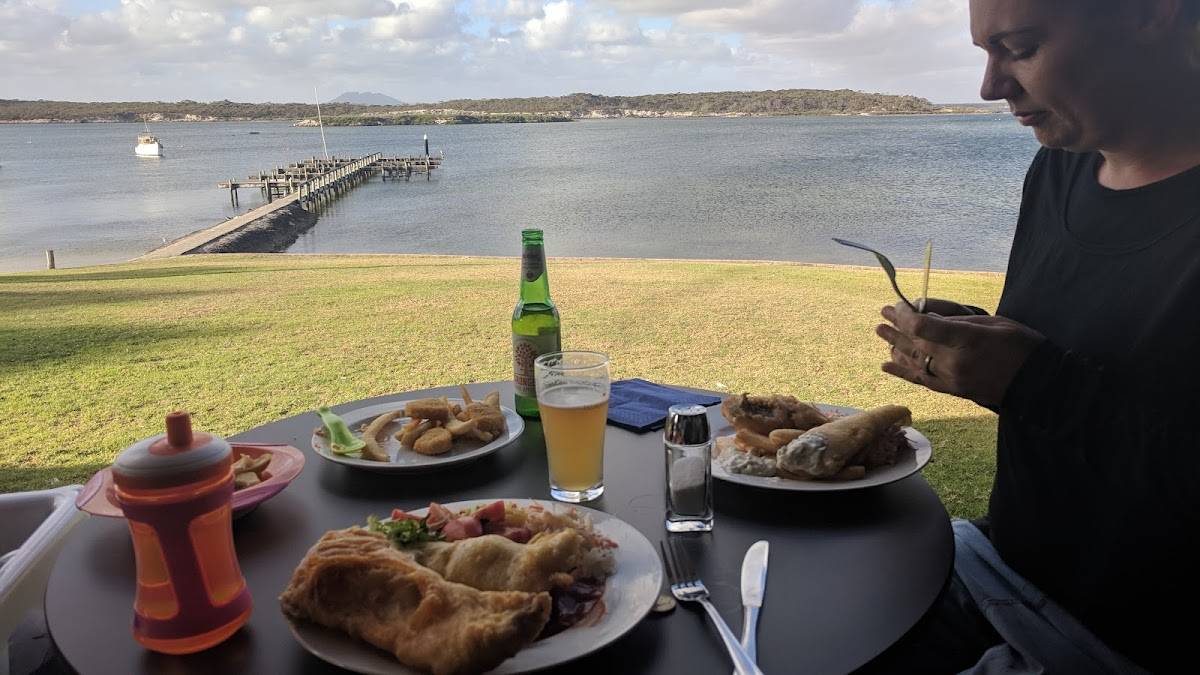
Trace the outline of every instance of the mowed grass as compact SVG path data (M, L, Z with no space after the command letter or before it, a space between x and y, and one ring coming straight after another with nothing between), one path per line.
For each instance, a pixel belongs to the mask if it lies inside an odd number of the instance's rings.
M34 489L84 481L131 442L161 431L163 413L177 408L192 411L197 427L228 435L326 404L440 385L511 379L510 315L517 296L518 259L394 256L219 255L39 273L0 274L0 492ZM563 315L563 346L609 352L615 378L635 377L726 392L791 393L803 399L862 407L895 402L911 407L917 427L931 438L936 454L924 473L954 516L975 517L984 513L994 470L995 416L974 404L913 386L879 371L887 346L873 335L880 307L894 300L881 270L777 263L552 259L549 264L552 293ZM1001 291L1001 274L933 272L930 293L993 309ZM901 287L918 288L918 272L902 270Z

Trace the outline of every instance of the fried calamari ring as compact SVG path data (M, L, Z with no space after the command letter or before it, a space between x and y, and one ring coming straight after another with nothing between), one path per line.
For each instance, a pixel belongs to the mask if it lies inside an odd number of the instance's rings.
M415 425L406 426L404 430L396 434L396 438L400 441L401 445L408 448L412 448L417 439L427 431L434 427L434 422L429 420L414 420Z
M760 455L775 455L779 446L774 443L769 437L754 432L747 429L739 429L736 433L735 438L743 443L743 445L752 449L753 454Z
M770 432L768 436L772 443L778 448L783 446L803 434L805 430L795 429L777 429Z

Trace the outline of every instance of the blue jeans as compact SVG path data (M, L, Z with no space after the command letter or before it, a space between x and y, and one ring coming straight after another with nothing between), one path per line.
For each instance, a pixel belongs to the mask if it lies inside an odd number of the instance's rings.
M863 673L967 673L971 675L992 675L1020 673L1082 673L1136 675L1147 672L1100 642L1086 627L1004 563L988 538L971 522L954 519L955 561L951 578L929 612L897 643L858 672Z

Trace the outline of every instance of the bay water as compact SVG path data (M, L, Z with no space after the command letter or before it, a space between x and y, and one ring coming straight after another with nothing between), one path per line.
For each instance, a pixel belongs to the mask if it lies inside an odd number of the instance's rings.
M627 119L538 124L326 128L329 153L341 156L421 154L423 134L429 134L431 150L446 158L431 180L384 182L375 177L319 212L318 223L289 249L306 253L417 253L519 256L521 228L544 228L550 256L776 260L873 265L870 256L835 245L830 236L860 241L886 252L898 266L919 266L926 239L934 240L935 268L1003 271L1017 215L1022 179L1038 143L1008 115L955 116ZM54 249L59 267L123 262L191 231L208 227L263 203L258 190L242 190L238 209L216 183L322 154L320 131L279 122L163 123L150 128L166 146L163 159L137 158L132 151L142 124L0 125L0 272L44 268L44 249Z

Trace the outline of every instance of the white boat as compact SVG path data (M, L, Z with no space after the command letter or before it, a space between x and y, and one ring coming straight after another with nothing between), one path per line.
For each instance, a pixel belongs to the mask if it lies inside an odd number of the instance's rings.
M138 137L138 143L135 149L135 155L142 157L161 157L163 153L163 144L154 136L150 134L143 134Z

